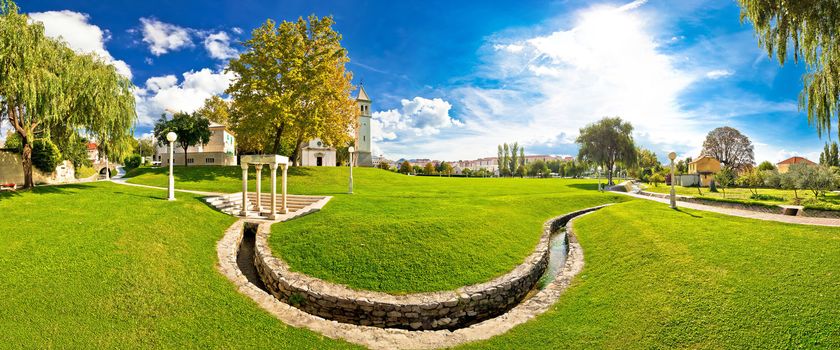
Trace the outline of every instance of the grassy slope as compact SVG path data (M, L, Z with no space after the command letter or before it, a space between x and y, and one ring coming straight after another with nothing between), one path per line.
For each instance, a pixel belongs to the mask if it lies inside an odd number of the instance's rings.
M593 180L503 179L412 177L377 169L360 168L354 169L355 195L347 195L348 168L290 168L289 193L333 195L333 200L320 213L274 226L270 242L273 250L296 270L356 288L397 293L448 290L462 286L486 281L510 271L532 252L541 233L541 225L549 218L574 210L618 200L624 200L623 196L586 191L595 187ZM180 188L210 191L235 192L241 185L239 167L176 168L176 186ZM142 169L130 182L162 186L166 183L165 173L158 169Z
M42 188L18 194L0 194L0 259L0 328L2 332L0 347L119 348L129 347L152 348L262 348L268 344L282 348L306 348L349 347L344 343L327 340L312 332L288 327L260 309L250 300L238 293L233 285L215 269L216 259L215 243L234 219L214 211L192 196L181 193L177 202L164 201L165 192L103 183Z
M840 291L840 276L835 269L840 263L840 229L789 225L730 217L698 211L671 211L666 205L644 201L633 201L608 208L579 220L576 224L576 231L585 251L586 267L569 290L549 312L505 335L466 348L586 348L840 348L840 308L836 305Z

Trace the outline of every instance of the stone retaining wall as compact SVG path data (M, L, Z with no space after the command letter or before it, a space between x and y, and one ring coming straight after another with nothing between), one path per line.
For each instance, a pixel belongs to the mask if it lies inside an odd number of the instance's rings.
M421 330L454 329L464 327L502 314L519 304L535 286L547 268L549 257L549 241L552 233L575 216L602 208L596 207L572 213L548 221L544 224L543 232L534 252L511 272L489 282L463 287L454 291L397 295L392 295L379 292L359 291L291 271L286 263L274 257L267 243L267 237L270 232L270 225L264 224L258 228L255 245L255 266L270 293L280 300L313 315L340 322L367 326Z

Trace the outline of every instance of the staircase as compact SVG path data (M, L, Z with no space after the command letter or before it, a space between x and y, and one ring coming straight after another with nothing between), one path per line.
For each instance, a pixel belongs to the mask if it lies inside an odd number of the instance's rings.
M277 199L276 207L281 220L303 215L320 210L331 197L319 196L287 195L287 214L280 214L282 199L278 194ZM207 197L204 199L207 203L223 213L234 216L241 217L242 197L242 192L238 193ZM248 192L248 213L247 218L254 219L268 219L271 213L271 198L270 194L263 193L261 197L262 210L258 212L256 206L257 197L256 193Z

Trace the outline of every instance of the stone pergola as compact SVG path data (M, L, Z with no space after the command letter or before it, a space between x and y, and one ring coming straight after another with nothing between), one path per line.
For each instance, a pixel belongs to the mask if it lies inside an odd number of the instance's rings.
M248 169L251 164L254 165L257 173L256 180L256 204L254 208L258 215L263 214L261 186L261 175L263 166L268 165L271 170L271 205L268 220L277 220L277 214L285 214L288 212L287 205L287 170L289 162L288 157L277 155L247 155L241 157L242 181L242 205L240 215L247 218L248 211L248 198L247 191ZM277 209L277 166L282 166L282 186L281 207L279 211Z

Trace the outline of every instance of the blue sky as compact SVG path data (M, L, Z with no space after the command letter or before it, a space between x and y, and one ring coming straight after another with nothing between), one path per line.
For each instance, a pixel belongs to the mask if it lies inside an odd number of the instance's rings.
M683 156L698 156L706 132L723 124L741 129L756 145L756 160L778 161L795 153L816 159L823 144L796 105L804 68L790 63L782 68L757 46L751 25L739 22L739 9L734 1L403 1L86 1L19 1L23 11L45 24L48 35L61 36L77 51L98 52L137 84L138 136L149 132L152 123L164 110L194 110L209 95L221 93L234 77L224 72L225 62L242 48L236 44L267 19L290 20L311 14L334 16L351 60L348 67L374 100L374 151L392 158L470 159L494 155L497 143L519 141L529 154L576 154L575 138L579 128L604 116L620 116L634 123L637 141L662 157L673 149Z

